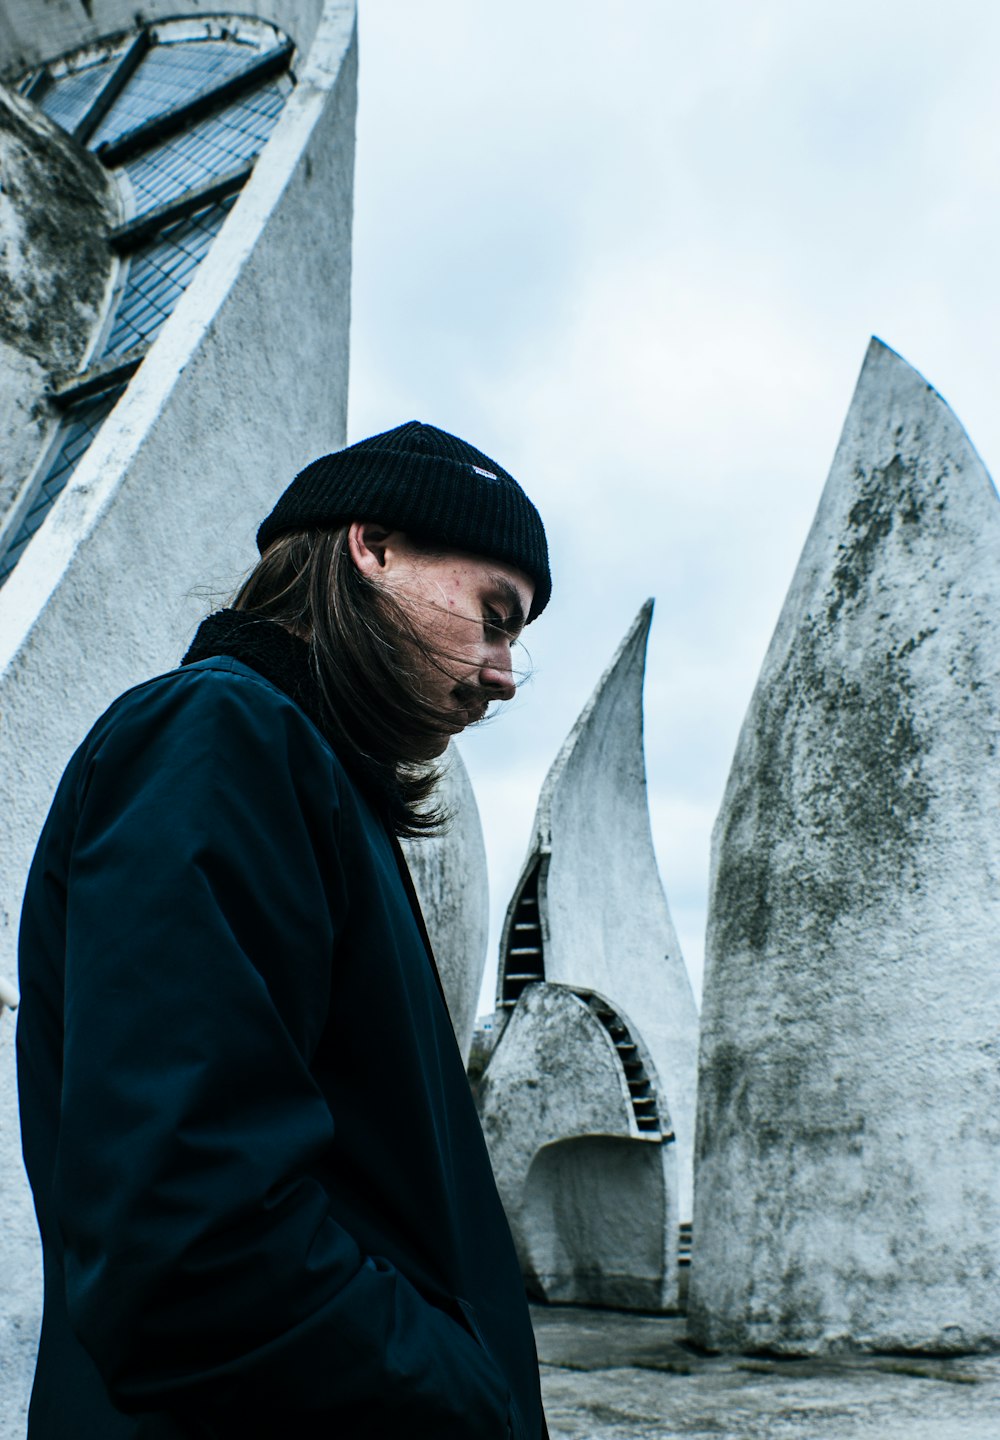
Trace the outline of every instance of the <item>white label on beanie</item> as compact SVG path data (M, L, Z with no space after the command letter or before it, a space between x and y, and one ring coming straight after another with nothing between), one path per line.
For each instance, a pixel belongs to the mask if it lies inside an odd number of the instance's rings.
M498 478L496 474L478 466L473 465L469 467L476 473L487 478L494 480Z

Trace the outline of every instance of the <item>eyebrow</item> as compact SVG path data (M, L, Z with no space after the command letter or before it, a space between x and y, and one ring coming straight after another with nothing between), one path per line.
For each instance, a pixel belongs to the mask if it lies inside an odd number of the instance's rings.
M524 626L525 620L521 599L517 589L507 577L497 572L491 572L487 577L487 586L503 603L508 615L500 622L498 627L513 635L517 635Z

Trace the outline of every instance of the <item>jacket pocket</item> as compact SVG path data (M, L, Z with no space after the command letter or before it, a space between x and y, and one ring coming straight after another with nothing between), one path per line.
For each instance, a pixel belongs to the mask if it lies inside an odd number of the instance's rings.
M484 1336L475 1311L471 1303L456 1297L458 1305L468 1328L473 1337L501 1375L505 1376ZM528 1440L528 1435L513 1393L508 1383L508 1431L513 1440Z

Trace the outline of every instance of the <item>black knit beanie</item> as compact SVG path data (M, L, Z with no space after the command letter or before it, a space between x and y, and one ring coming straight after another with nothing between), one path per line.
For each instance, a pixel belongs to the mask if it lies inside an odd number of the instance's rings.
M551 585L546 538L539 514L516 480L492 459L459 438L427 424L412 421L314 461L297 475L258 530L256 542L261 553L283 532L315 526L329 528L357 520L373 521L409 532L416 538L509 563L536 582L529 620L536 618L549 602Z

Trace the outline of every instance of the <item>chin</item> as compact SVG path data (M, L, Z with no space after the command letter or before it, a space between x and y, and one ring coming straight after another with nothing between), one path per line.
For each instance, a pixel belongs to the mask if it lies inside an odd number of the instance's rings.
M428 735L421 746L421 760L430 761L439 758L446 751L452 736L448 734Z

